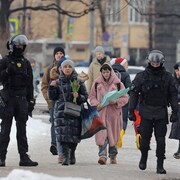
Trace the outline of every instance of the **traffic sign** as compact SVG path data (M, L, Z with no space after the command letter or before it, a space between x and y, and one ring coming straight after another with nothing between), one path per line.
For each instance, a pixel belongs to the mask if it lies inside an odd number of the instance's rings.
M19 26L19 20L16 18L9 18L9 29L11 36L13 36L17 34L18 34Z

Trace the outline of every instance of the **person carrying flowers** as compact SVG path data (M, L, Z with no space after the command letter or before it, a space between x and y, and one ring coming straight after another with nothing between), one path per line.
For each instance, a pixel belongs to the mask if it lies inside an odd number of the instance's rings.
M56 81L52 81L49 87L49 98L54 101L56 101L54 108L55 128L56 135L57 139L60 143L62 146L63 160L62 165L76 164L75 152L77 145L80 141L81 129L81 118L65 114L65 102L72 102L79 105L87 101L88 96L84 82L83 82L77 78L78 75L74 69L74 65L73 61L69 60L64 60L61 65L62 71L60 74L59 79Z

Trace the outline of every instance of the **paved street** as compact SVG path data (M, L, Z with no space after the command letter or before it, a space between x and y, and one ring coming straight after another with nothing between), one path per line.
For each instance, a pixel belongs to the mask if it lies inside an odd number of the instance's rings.
M132 179L135 180L180 180L180 160L173 159L173 153L176 151L178 143L177 141L167 139L167 158L165 162L165 168L167 171L167 175L158 175L155 173L156 169L155 146L155 142L154 137L151 141L151 149L152 149L149 153L149 157L147 167L148 168L144 171L139 170L138 165L140 154L136 147L135 143L135 139L134 130L131 122L129 122L128 128L124 137L123 147L118 150L119 153L117 159L119 164L115 165L111 165L108 158L107 165L100 165L97 163L98 159L98 149L95 144L94 137L82 141L78 146L76 153L77 163L74 165L67 166L63 166L57 163L57 156L52 156L49 151L50 141L50 133L46 132L32 139L29 139L29 153L32 159L39 162L39 167L30 167L24 168L18 166L19 161L19 157L17 151L16 144L9 146L6 164L6 167L0 167L0 177L4 177L8 175L13 169L18 169L29 170L33 172L43 173L59 177L78 177L89 178L95 180L119 180L117 179L128 180ZM43 113L46 109L46 105L42 103L38 103L34 112L33 119L41 119L50 127L49 121L49 117L47 113Z

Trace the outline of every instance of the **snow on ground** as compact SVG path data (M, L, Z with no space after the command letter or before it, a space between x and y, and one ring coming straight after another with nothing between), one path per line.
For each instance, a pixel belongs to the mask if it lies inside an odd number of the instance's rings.
M49 174L39 173L35 173L27 170L13 169L15 170L11 171L7 177L1 178L0 179L1 180L43 180L41 179L46 180L90 180L92 179L78 178L80 177L75 178L71 177L61 177L61 178L48 175Z

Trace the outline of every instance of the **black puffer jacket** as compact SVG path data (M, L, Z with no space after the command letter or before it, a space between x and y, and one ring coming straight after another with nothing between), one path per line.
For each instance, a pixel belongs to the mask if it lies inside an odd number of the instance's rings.
M66 77L62 72L57 83L57 87L54 87L50 86L49 89L49 98L52 100L56 101L55 104L54 109L55 129L56 135L59 142L65 142L76 143L80 142L81 126L81 118L77 118L70 116L64 114L64 101L62 89L63 86L63 89L66 101L71 102L73 102L72 88L71 87L70 81L77 80L77 74L74 70L72 74L70 77ZM87 101L88 96L85 85L82 81L78 81L80 82L80 87L78 93L77 104L81 105L83 103Z

